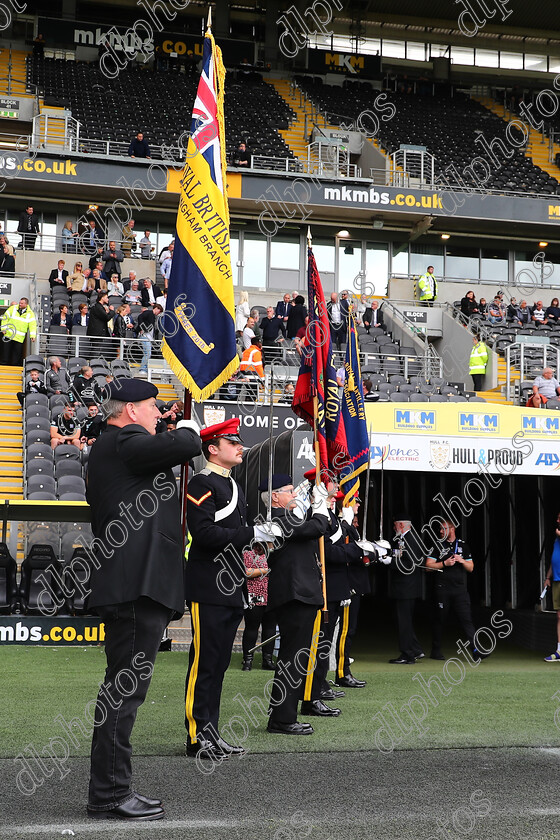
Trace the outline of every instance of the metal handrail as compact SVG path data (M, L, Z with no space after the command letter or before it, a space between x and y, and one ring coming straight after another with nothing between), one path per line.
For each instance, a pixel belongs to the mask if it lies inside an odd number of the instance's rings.
M542 341L538 343L529 341L517 341L512 343L507 346L505 351L506 365L506 398L508 401L512 400L512 388L511 373L512 367L519 367L520 381L520 385L526 378L526 365L535 364L534 359L529 360L526 356L526 349L539 350L543 350L543 367L550 367L555 368L556 372L560 371L560 348L556 345L545 342L546 336L542 336ZM550 362L548 357L550 350L555 358L555 364ZM515 356L519 351L519 362L516 358L512 359L515 350Z
M443 371L443 361L435 349L433 345L429 342L427 332L409 319L404 314L395 304L402 304L415 306L419 305L417 301L401 301L392 299L391 301L384 299L383 306L384 311L389 310L395 320L399 322L402 328L410 334L412 338L421 341L425 347L423 352L425 369L432 371L431 375L436 375L441 376Z

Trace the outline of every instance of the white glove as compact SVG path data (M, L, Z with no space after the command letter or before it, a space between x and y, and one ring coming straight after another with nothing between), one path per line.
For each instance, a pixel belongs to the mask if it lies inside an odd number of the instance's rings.
M349 606L351 603L351 599L347 599L340 602L340 606L345 607L345 606Z
M390 557L386 555L382 556L379 556L379 562L380 562L385 565L389 565L391 562L391 557Z
M329 513L327 503L327 489L322 481L321 483L313 487L312 496L312 510L313 514L320 514L324 516L328 519L329 517Z
M341 517L343 521L347 523L348 525L352 525L354 517L354 513L351 507L342 507L342 513Z
M362 551L371 553L375 555L376 551L376 547L374 543L370 541L366 540L361 540L356 543Z
M274 543L279 538L283 537L283 532L281 528L278 524L271 522L265 522L258 525L254 526L254 538L258 541L264 543Z
M192 419L182 419L176 424L176 429L180 429L184 428L189 429L193 431L200 436L200 427L196 421Z

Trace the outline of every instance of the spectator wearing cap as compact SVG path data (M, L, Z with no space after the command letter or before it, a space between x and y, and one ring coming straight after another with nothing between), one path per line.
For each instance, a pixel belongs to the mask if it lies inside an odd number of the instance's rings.
M132 821L158 819L165 814L159 800L136 794L132 782L130 737L137 711L145 699L160 642L169 620L182 616L184 609L184 553L180 506L172 467L186 463L201 452L197 425L187 420L176 430L155 436L155 428L159 412L156 402L157 388L145 380L124 378L113 380L106 388L107 398L104 406L108 427L94 442L88 468L87 500L90 506L96 561L91 574L89 604L104 622L107 665L104 683L99 690L92 741L88 809L89 817ZM141 676L130 691L130 682L121 679L123 673Z
M311 651L314 628L318 628L323 600L321 577L316 558L319 554L318 539L327 533L330 519L326 501L326 489L323 484L313 490L311 514L304 522L294 512L297 504L291 475L273 473L270 497L268 476L263 477L259 485L263 504L271 509L272 524L278 528L281 534L268 558L270 573L268 595L268 604L275 612L280 634L280 645L270 700L268 732L276 734L309 735L313 733L312 725L297 721L299 699L303 694L306 681L314 666L314 657L310 654L305 658L302 653Z
M206 459L206 467L189 481L187 497L187 524L192 539L186 571L186 596L191 616L193 639L190 650L185 690L186 700L187 755L220 761L232 755L242 755L246 750L227 743L219 733L219 713L223 679L229 663L236 632L242 618L246 587L246 575L242 552L251 545L253 539L268 539L265 532L247 524L247 508L242 489L231 475L232 469L243 461L243 443L239 435L239 418L233 419L201 429L202 451Z

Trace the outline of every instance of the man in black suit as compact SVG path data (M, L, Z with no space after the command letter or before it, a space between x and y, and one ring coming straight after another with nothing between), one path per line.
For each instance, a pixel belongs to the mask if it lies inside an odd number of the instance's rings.
M156 303L157 298L162 294L158 286L153 284L150 278L145 278L143 282L143 286L141 290L141 305L147 307L151 306Z
M93 445L94 456L89 461L87 499L91 507L91 519L95 545L90 586L89 607L95 609L105 623L105 648L107 667L97 700L92 744L88 812L89 817L128 820L158 819L164 815L161 802L135 793L131 785L131 755L130 736L138 708L145 699L163 632L172 616L182 616L184 609L183 579L184 553L180 506L172 467L186 462L200 453L200 439L193 421L183 421L185 427L155 436L155 426L160 413L156 403L157 388L150 383L136 379L122 378L107 385L107 428Z
M280 633L280 645L270 702L270 713L267 731L274 734L308 735L314 731L310 724L297 721L298 702L303 695L310 664L311 648L316 646L318 630L314 629L320 620L320 613L323 602L321 575L318 560L319 552L318 539L327 532L330 520L326 500L326 487L322 484L313 489L312 504L309 517L303 522L295 515L296 497L290 475L275 474L272 480L271 508L273 525L280 526L282 537L277 541L278 545L269 555L268 563L271 570L268 591L268 607L275 611ZM264 478L259 486L264 502L268 502L268 479Z
M39 232L39 216L35 214L32 206L28 205L25 211L21 213L18 225L17 232L22 234L22 248L31 250L34 249L37 236Z
M330 326L332 343L336 346L336 349L341 350L341 344L346 343L349 310L348 293L343 291L339 300L337 292L332 292L330 301L327 304L327 310Z
M386 330L383 319L383 314L379 307L378 301L374 300L371 305L371 307L367 307L362 318L363 325L369 335L372 329L374 333L382 331L385 332Z
M66 289L67 285L66 280L69 272L65 268L65 260L59 260L57 268L51 270L48 281L52 289L61 286Z
M276 315L280 320L283 337L286 338L286 330L288 317L293 305L293 302L290 294L286 293L284 296L282 301L278 301L275 310Z
M103 257L104 262L103 271L106 277L110 278L113 273L118 274L120 279L121 271L121 263L124 259L124 254L121 249L117 249L115 241L109 241L109 248L103 252Z
M390 566L389 597L395 599L400 651L400 655L389 661L393 664L414 664L417 658L423 658L424 654L414 631L413 621L416 599L421 597L422 589L420 566L424 563L424 554L418 539L412 530L411 520L404 516L394 517L394 527L397 543Z
M193 639L191 644L185 690L185 723L187 730L186 755L203 759L220 761L233 755L243 755L245 749L227 743L219 734L219 713L223 679L229 663L236 632L243 616L243 604L246 599L246 576L242 550L250 547L253 540L265 536L259 528L247 525L247 509L243 492L231 475L231 470L242 461L243 444L239 434L239 418L204 428L201 432L202 450L207 462L206 467L189 481L187 497L187 522L192 541L189 551L186 575L186 598L191 615Z

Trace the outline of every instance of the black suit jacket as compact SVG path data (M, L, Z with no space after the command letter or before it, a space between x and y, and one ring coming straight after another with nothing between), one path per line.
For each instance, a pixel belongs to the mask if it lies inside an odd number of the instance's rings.
M331 511L329 531L325 537L325 555L327 602L338 601L349 599L351 595L350 588L349 569L350 563L361 561L362 552L354 542L346 542L342 524Z
M145 288L141 288L141 306L149 306L151 305L149 301L148 290ZM154 298L154 304L157 297L161 296L162 293L157 285L152 285L153 292Z
M113 310L106 312L102 304L96 302L91 308L89 312L89 321L87 327L87 336L109 336L108 321L114 318L115 314Z
M351 591L351 594L363 595L371 592L371 588L369 572L369 567L363 564L363 554L360 550L360 555L358 559L354 559L348 566L348 574ZM345 540L348 539L349 543L354 543L362 538L354 525L349 525L346 521L341 521L341 526ZM370 555L371 560L375 558Z
M242 555L242 548L250 546L253 535L253 527L247 525L247 505L241 488L237 485L237 504L228 515L216 521L216 514L225 509L233 499L233 485L231 479L205 469L192 478L188 485L187 502L187 522L192 541L188 556L186 576L186 600L214 605L243 606L243 593L246 589L245 568ZM225 551L231 545L234 550Z
M68 276L69 272L65 269L62 270L63 283L58 283L58 269L53 269L50 273L48 280L50 284L55 286L62 285L66 286L66 280Z
M111 274L116 273L120 276L121 274L121 263L124 259L124 253L120 250L116 248L114 258L111 251L107 250L103 253L103 260L104 262L103 271L107 278L110 278Z
M373 322L373 311L371 307L367 307L362 318L362 323L366 322L371 326ZM381 326L383 325L383 314L379 307L376 311L377 317L377 324Z
M51 326L61 326L61 316L60 312L53 314L51 321ZM68 312L66 318L66 327L69 333L71 331L72 323L70 314Z
M292 306L291 302L285 303L283 299L276 304L275 312L276 316L282 319L289 316Z
M182 615L184 608L184 561L180 506L172 467L186 462L201 452L200 438L193 430L184 429L153 435L139 425L132 424L122 428L110 425L93 445L88 468L87 500L91 507L92 531L99 545L94 552L100 567L92 572L89 603L91 607L134 601L144 595ZM149 517L145 512L155 510Z
M39 233L39 216L35 213L31 213L31 229L32 230L28 231L28 222L29 214L24 211L20 215L17 231L21 233Z
M412 531L408 531L403 537L403 552L399 561L394 556L390 564L389 597L393 598L410 599L422 597L422 586L420 565L425 565L425 558L417 540L413 536Z
M73 315L72 321L72 325L75 326L81 326L81 315L79 311ZM89 311L86 315L86 326L88 326L89 322Z
M292 515L288 517L284 508L272 508L272 519L280 525L285 536L284 541L279 548L271 552L268 561L271 570L268 588L268 607L274 608L293 600L316 606L320 608L323 604L321 577L317 559L319 555L318 538L328 530L329 520L319 513L301 522Z

